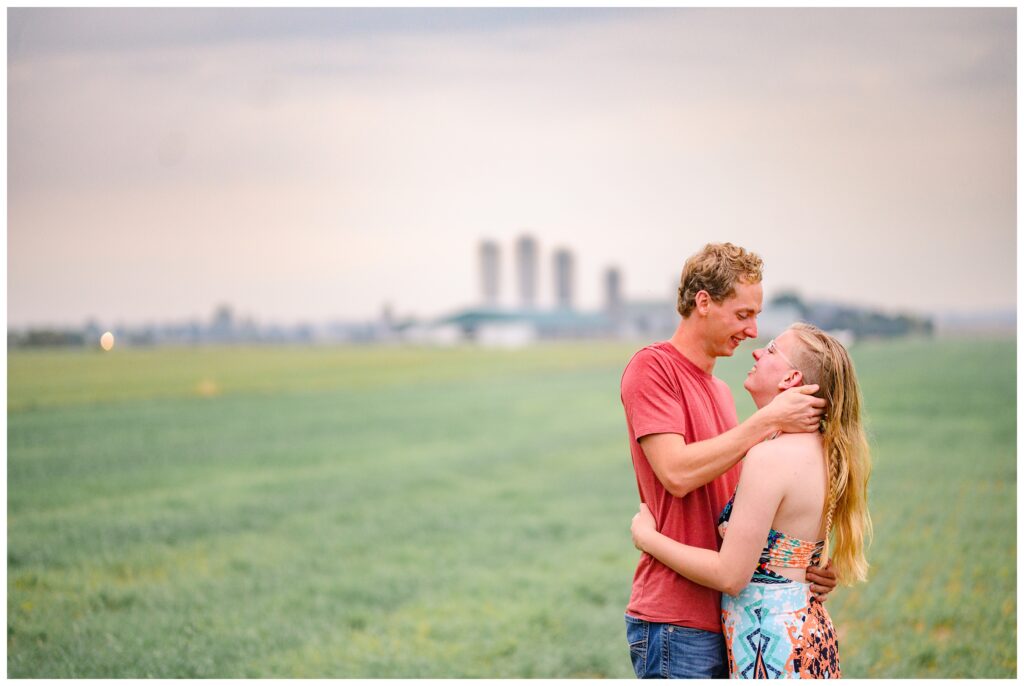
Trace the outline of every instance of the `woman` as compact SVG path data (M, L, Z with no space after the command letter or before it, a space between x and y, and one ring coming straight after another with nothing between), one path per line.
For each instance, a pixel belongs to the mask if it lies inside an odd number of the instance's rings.
M686 546L659 533L654 518L644 504L632 523L634 544L680 574L700 584L722 591L722 619L731 678L839 678L840 671L834 627L824 606L813 597L805 578L805 568L812 560L824 566L830 559L840 582L848 584L865 579L868 566L864 556L864 539L872 529L867 509L867 485L871 462L860 416L861 396L848 353L835 338L808 324L797 323L754 355L756 362L743 384L760 409L788 387L819 383L819 395L826 400L825 418L818 433L776 435L747 452L737 489L718 520L723 542L720 551Z

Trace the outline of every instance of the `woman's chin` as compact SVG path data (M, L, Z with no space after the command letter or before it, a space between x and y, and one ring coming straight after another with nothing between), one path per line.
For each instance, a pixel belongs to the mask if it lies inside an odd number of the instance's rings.
M755 394L750 385L750 378L749 376L744 380L743 387L755 402L757 402L757 398Z

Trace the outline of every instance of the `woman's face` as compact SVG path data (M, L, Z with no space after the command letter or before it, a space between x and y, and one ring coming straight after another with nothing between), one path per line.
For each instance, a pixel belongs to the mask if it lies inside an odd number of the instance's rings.
M801 383L802 376L791 362L799 344L793 331L787 330L765 346L752 351L755 363L744 381L744 387L750 394L758 408L765 406L779 393L788 388Z

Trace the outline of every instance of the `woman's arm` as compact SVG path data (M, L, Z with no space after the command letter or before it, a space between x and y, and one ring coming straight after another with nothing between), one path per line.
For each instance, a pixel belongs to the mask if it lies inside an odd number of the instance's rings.
M747 585L756 566L784 492L783 486L787 477L778 461L785 459L771 443L762 443L752 449L745 460L727 532L720 552L682 544L658 532L653 517L644 505L634 518L632 530L635 545L678 573L697 583L735 596Z

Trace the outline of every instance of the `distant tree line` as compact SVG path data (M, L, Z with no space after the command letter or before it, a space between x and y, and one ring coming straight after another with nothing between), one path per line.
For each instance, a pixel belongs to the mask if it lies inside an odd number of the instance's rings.
M44 329L31 329L23 332L9 331L7 339L9 348L34 347L80 347L85 345L85 334L80 331L42 328Z
M291 326L260 326L250 319L238 320L229 306L220 305L208 322L197 321L132 328L116 327L113 331L118 346L130 346L281 343L310 344L318 342L368 344L396 341L402 338L402 332L415 324L414 320L396 321L387 309L380 320L356 323L337 322L320 327L303 324ZM798 318L828 331L847 330L857 338L917 335L931 336L935 333L932 318L903 313L890 315L874 310L822 302L806 302L796 292L786 291L773 298L769 306L793 309ZM8 330L8 348L83 347L98 347L103 330L96 321L90 321L82 329L32 328L21 331ZM649 320L661 324L662 313L668 315L667 327L672 327L674 314L672 304L653 302L638 304L640 317L634 321L634 327ZM595 336L619 337L623 334L604 327ZM650 333L641 327L642 334Z
M912 335L934 336L934 322L932 318L904 313L890 315L878 311L830 303L814 303L805 301L795 292L788 291L778 294L770 303L775 306L790 306L797 310L801 319L825 330L846 330L852 332L857 338L874 337L896 337Z
M371 343L386 339L394 325L388 322L332 323L318 327L308 324L280 325L274 324L260 325L250 318L238 318L229 305L219 305L208 321L192 320L181 322L128 327L118 324L110 329L114 336L116 346L141 347L165 345L252 344L311 344L317 342L337 342ZM22 330L8 329L8 348L83 347L98 347L105 328L93 319L79 328L35 327Z

